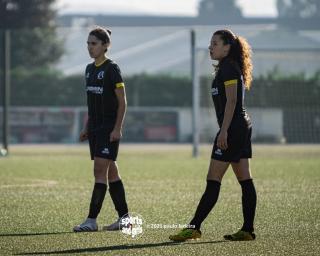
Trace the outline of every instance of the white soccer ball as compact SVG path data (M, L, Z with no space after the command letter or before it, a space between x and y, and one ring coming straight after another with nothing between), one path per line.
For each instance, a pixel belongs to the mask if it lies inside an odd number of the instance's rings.
M0 149L0 153L2 156L6 156L7 154L7 150L5 149Z

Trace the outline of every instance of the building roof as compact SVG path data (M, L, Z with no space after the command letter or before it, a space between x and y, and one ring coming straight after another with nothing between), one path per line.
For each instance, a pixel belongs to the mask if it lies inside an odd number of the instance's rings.
M286 30L274 24L259 24L255 25L237 25L191 26L149 27L111 27L112 33L112 43L109 55L113 60L119 64L124 74L128 75L140 73L159 73L190 74L190 61L191 57L190 40L190 32L193 28L196 33L196 47L202 52L199 56L201 65L210 67L202 69L206 72L211 68L209 57L206 51L212 34L216 30L227 27L232 29L235 33L246 37L252 47L254 52L267 51L271 52L300 51L311 51L320 52L320 35L319 31L298 32L293 30ZM87 36L90 29L86 27L70 27L68 28L58 27L58 34L64 39L66 52L57 65L66 75L83 73L87 63L92 62L88 55L86 47ZM320 62L315 68L320 69ZM263 70L258 71L258 73L263 73ZM267 63L261 66L267 67Z

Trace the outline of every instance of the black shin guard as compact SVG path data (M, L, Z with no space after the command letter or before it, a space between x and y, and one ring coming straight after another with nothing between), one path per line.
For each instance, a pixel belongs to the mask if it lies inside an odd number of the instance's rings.
M206 189L198 205L194 218L191 220L190 225L194 225L195 229L200 230L201 225L204 220L210 212L214 206L217 201L219 195L221 183L217 181L213 180L208 180L207 183Z
M121 180L117 180L119 181L111 182L109 184L109 192L119 217L121 218L123 216L128 213L128 209L125 196L125 192L123 184Z
M89 213L88 218L91 218L96 219L102 207L102 206L105 196L107 188L107 185L103 183L95 183L94 188L92 194L90 205Z
M255 187L251 178L247 180L241 181L239 182L241 186L242 190L242 206L244 222L243 226L241 230L249 232L253 232L254 230L254 226L253 228L255 213L257 197Z

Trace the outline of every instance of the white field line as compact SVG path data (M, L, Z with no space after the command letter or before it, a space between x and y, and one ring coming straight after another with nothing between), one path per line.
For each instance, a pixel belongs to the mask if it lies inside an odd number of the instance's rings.
M27 184L12 184L0 185L0 188L6 188L23 187L49 187L54 186L58 184L58 182L53 180L31 180L29 182L31 183Z

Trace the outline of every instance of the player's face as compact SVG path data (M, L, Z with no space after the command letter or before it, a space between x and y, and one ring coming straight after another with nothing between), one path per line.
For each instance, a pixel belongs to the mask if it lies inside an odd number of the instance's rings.
M89 35L88 37L87 44L88 51L91 58L98 59L102 57L105 53L105 51L108 47L108 44L105 44L100 40L94 36L93 35Z
M223 40L221 39L220 35L213 35L211 39L211 41L209 47L208 47L211 59L214 60L218 60L218 61L225 57L228 53L230 49L230 45L229 44L225 45L224 44Z

